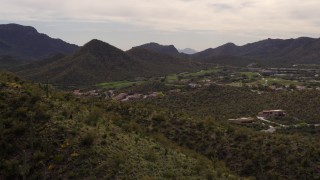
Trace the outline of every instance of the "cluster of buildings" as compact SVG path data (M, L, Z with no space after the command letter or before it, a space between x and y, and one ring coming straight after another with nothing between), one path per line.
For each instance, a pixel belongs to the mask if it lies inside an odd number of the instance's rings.
M112 99L117 101L124 102L135 100L142 99L152 98L161 97L165 95L161 92L151 92L153 93L146 94L142 94L136 93L132 94L126 93L121 93L117 95L116 95L113 97L111 97Z
M192 88L196 88L207 87L215 83L208 79L204 79L206 80L202 80L196 83L193 82L189 83L188 82L188 87Z
M81 90L74 90L73 93L74 95L79 96L86 96L99 97L100 95L100 94L97 90L93 90L85 92L81 92Z
M315 69L293 68L269 68L265 69L257 68L247 68L252 72L258 72L263 75L267 76L284 77L304 77L307 79L309 79L315 77L319 77L320 70L319 69Z
M80 96L99 97L107 99L112 99L118 101L124 102L134 100L151 98L160 97L164 96L165 95L161 92L152 92L147 94L131 93L123 93L115 94L115 92L114 90L110 90L105 92L96 90L92 90L84 92L83 92L80 90L74 90L73 93L74 95L79 96Z

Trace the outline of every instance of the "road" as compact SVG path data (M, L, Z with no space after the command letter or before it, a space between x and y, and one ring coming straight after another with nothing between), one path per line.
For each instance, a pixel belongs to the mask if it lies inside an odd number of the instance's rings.
M257 116L257 120L258 119L261 121L265 122L279 126L283 128L293 127L298 128L304 126L312 126L319 127L320 125L320 124L302 124L290 125L292 126L285 125L278 123L268 120L263 117L261 117ZM267 132L274 133L276 130L277 129L273 126L269 125L269 129L265 130L262 130L262 132Z
M260 130L263 132L273 133L276 132L276 128L272 126L269 126L269 129L265 130Z
M281 127L289 127L289 126L274 122L271 121L266 119L263 117L261 117L257 116L257 120L258 119L265 122L277 125Z

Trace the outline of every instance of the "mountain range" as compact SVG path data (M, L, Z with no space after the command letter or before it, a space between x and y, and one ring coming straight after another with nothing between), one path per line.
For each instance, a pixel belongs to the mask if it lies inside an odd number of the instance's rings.
M138 77L144 77L166 75L166 74L192 70L198 67L196 63L160 53L137 47L125 52L107 43L97 40L92 40L86 44L74 53L66 56L61 55L56 57L27 64L10 69L19 75L32 80L40 82L44 82L48 80L52 83L62 85L92 85L103 82L112 81L127 80L134 79Z
M73 52L78 49L77 45L67 43L59 39L54 39L44 34L40 33L34 28L30 26L24 26L16 24L4 24L0 26L0 57L12 57L19 60L31 60L45 58L52 56L58 53L62 53L67 54Z
M8 68L22 76L32 80L41 82L49 80L51 83L67 85L91 85L102 82L134 79L138 77L142 77L161 76L169 74L189 71L195 71L213 64L231 65L238 66L246 66L253 63L263 66L271 66L275 67L284 66L290 66L294 64L320 64L320 39L304 37L293 39L268 39L240 46L230 43L221 46L216 48L210 48L197 53L191 54L191 50L187 49L191 55L184 53L180 53L178 49L173 45L161 45L154 42L134 47L125 52L107 43L97 40L92 40L81 47L67 43L59 39L54 39L44 34L39 33L35 28L28 26L23 26L15 24L8 24L4 25L0 25L0 68ZM22 62L27 64L21 65Z
M232 63L238 60L244 60L249 63L256 62L266 65L277 66L287 66L295 64L320 64L320 39L311 38L305 37L294 39L288 39L284 40L280 39L268 39L260 41L254 43L250 43L242 46L238 46L232 43L228 43L219 47L215 48L210 48L198 53L194 54L193 57L202 61L211 62L215 62L219 61L219 59L228 57L231 60L223 62L227 64Z

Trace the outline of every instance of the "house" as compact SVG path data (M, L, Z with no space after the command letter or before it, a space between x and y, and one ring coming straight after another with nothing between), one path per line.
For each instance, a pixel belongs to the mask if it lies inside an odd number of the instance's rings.
M95 96L95 97L99 96L99 92L98 94L97 90L93 90L86 92L86 94L84 95L91 96Z
M73 93L74 95L81 96L84 94L79 91L81 90L74 90Z
M256 120L255 119L250 117L248 118L242 117L244 118L232 119L227 120L232 123L239 124L250 124L255 122Z
M260 74L264 75L265 76L270 76L274 74L275 73L271 70L263 69L264 70L260 70Z
M158 97L158 92L154 92L150 93L148 97L152 97L150 98L154 97Z
M140 99L142 96L142 94L139 94L135 93L135 94L127 96L128 100L133 100Z
M287 115L285 111L280 109L278 110L265 110L261 112L258 113L258 117L262 117L267 119L268 118L284 117Z
M212 81L209 79L205 79L200 82L206 83L210 83Z
M119 101L120 101L126 98L128 95L127 93L121 93L119 94L112 99Z
M296 86L296 89L301 91L306 89L306 87L304 86Z
M192 88L196 88L203 87L199 84L193 83L189 83L188 86Z
M120 97L123 98L118 101L125 102L133 100L137 100L141 98L142 96L142 94L138 94L136 93L134 94L125 96L123 95ZM123 94L125 94L124 92Z
M113 97L114 95L114 90L110 90L106 92L104 92L105 99L109 99Z
M189 83L190 81L190 79L181 79L180 82L183 83Z
M159 96L160 93L158 92L151 92L153 93L149 93L149 95L143 95L143 99L152 98L160 97Z

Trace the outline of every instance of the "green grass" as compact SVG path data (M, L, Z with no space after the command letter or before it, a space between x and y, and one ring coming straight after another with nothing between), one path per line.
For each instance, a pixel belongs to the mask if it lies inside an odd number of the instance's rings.
M166 76L166 82L178 81L178 75L174 74Z
M254 77L260 77L262 76L258 73L252 72L240 72L241 77L243 75L244 75L248 77L250 79L254 79Z
M128 87L135 85L138 85L143 83L145 81L117 81L113 82L110 82L97 84L97 86L102 88L109 89L120 89Z
M187 73L181 75L184 77L197 77L202 76L204 75L218 72L218 69L211 69L207 70L202 70L197 72L191 73Z
M285 86L289 86L290 84L297 85L301 85L302 83L296 81L292 81L279 78L266 78L259 80L255 82L249 84L255 85L253 84L259 85L257 84L264 85L265 85L267 80L267 85L270 86L274 84L284 85Z
M165 85L169 87L173 87L180 88L186 87L186 85L172 84L166 83Z
M273 85L271 84L277 83L283 85L288 85L292 84L296 85L300 85L302 84L296 81L292 81L279 78L265 78L265 80L261 80L261 81L264 85L266 79L267 81L268 79L268 85Z
M203 70L196 72L190 73L186 72L178 74L173 74L166 76L166 83L170 83L175 82L179 80L179 77L187 78L191 78L203 76L207 74L210 74L215 73L219 71L218 69L210 69L208 70Z

